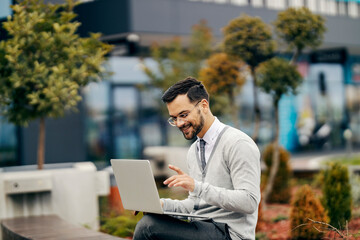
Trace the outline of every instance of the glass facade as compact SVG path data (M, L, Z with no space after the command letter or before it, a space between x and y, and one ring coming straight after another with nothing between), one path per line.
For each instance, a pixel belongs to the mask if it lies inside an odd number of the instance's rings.
M17 164L17 145L16 128L14 125L10 124L0 115L0 167L15 165ZM12 0L0 0L0 20L4 20L9 14L10 16L12 12L10 6L12 4Z
M85 95L85 100L87 112L86 121L86 137L89 156L89 160L98 161L104 161L111 158L142 158L144 148L151 146L189 146L191 142L184 139L182 135L176 127L171 127L167 122L168 114L164 104L160 100L161 92L148 85L147 77L141 71L141 60L133 57L116 57L110 59L108 65L113 74L110 78L100 83L93 83L86 88ZM283 96L280 102L279 110L280 128L280 142L282 146L291 151L327 148L338 148L344 146L343 131L349 127L353 132L355 144L360 144L360 119L359 115L360 103L360 85L345 85L345 70L344 65L335 63L317 63L299 62L298 69L305 79L297 95ZM251 136L254 127L253 104L253 86L251 77L249 77L236 99L239 110L240 129ZM261 112L261 126L259 136L259 146L262 147L269 143L274 138L274 114L271 97L258 90ZM353 80L360 82L360 64L356 62L353 65ZM226 115L216 116L226 124L232 125L231 117ZM150 59L145 59L147 65L156 68L156 64Z
M148 80L141 69L142 62L138 58L130 57L111 57L108 62L107 67L112 73L110 78L98 83L93 83L87 86L84 91L84 99L86 111L86 144L88 151L88 159L94 161L105 162L112 158L142 158L144 148L148 146L157 146L166 145L185 146L189 144L179 133L177 129L170 126L167 122L167 113L164 105L161 101L161 92L148 85ZM155 66L155 63L149 59L145 59L147 66Z
M18 143L16 131L17 130L15 126L6 122L6 121L1 115L0 118L0 167L16 165L18 163L17 156L17 149Z
M112 158L142 158L144 147L165 145L172 146L189 146L191 142L184 139L178 129L170 126L167 122L168 114L165 106L160 100L162 92L149 86L148 77L141 71L143 62L153 69L157 69L156 62L148 58L142 59L134 57L127 57L111 56L106 66L113 74L101 82L91 84L84 89L85 121L85 144L87 151L87 159L96 162L106 162ZM284 96L280 102L280 143L291 152L300 149L328 147L339 147L344 144L342 134L346 128L350 128L353 133L354 142L360 145L360 59L355 58L348 64L326 64L322 63L312 64L303 62L298 65L305 79L298 96ZM248 6L278 10L282 10L288 7L300 7L305 6L316 13L334 16L345 16L355 18L360 16L360 1L312 0L189 0L187 1L242 6ZM0 125L0 166L13 165L17 163L17 154L18 142L16 127L1 120ZM251 136L254 125L252 80L249 76L236 100L240 110L239 117L241 129ZM265 145L273 139L274 133L274 114L271 97L259 91L259 99L261 111L260 145ZM10 5L13 0L0 0L0 19L5 17L11 13ZM231 116L218 116L220 120L227 124L232 125ZM347 79L349 68L351 73Z
M352 132L353 140L355 144L360 145L360 57L353 57L350 64L349 69L350 67L350 73L349 77L348 82L345 86L346 98L346 103L347 113L349 120L349 127Z
M199 2L203 2L207 3L212 2L218 4L229 4L239 6L265 7L269 9L279 10L283 10L289 7L308 7L311 11L325 15L332 16L345 16L353 18L360 18L360 1L356 0L318 0L189 0L187 1Z
M0 3L0 19L3 19L7 17L7 16L12 14L12 9L11 11L10 5L11 5L13 1L11 0L1 0Z

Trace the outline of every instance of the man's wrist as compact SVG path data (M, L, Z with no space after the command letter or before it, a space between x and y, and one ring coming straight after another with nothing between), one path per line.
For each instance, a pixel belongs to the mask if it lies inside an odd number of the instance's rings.
M201 192L202 182L195 180L194 181L194 185L195 185L194 189L192 193L196 195L197 196L199 196Z

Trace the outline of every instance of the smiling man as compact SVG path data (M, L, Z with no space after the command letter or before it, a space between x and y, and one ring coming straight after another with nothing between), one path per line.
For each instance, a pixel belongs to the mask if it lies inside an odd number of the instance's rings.
M189 175L185 174L182 170L175 166L168 166L177 173L163 182L170 187L182 187L189 192L188 198L184 200L161 199L164 211L190 213L208 217L208 220L191 219L186 222L170 216L153 214L146 214L137 224L134 235L134 239L187 239L191 240L198 239L255 239L255 229L257 222L258 208L260 200L260 154L258 148L251 138L241 131L220 122L211 112L209 104L209 96L202 83L193 78L189 77L171 86L164 94L162 100L166 103L170 117L169 124L178 128L187 140L198 138L190 147L186 159Z

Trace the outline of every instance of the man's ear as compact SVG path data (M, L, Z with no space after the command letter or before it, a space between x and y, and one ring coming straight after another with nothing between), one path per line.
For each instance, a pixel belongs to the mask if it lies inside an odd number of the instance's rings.
M203 108L204 113L208 113L210 109L209 108L209 103L206 99L202 99L200 103L202 110Z

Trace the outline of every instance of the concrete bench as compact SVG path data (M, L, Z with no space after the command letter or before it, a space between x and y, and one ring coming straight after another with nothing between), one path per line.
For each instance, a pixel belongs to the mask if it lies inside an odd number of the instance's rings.
M50 239L55 240L60 239L64 239L68 240L73 239L93 239L116 240L123 239L103 233L92 230L82 227L76 226L65 221L55 215L48 215L44 216L19 217L10 219L5 219L1 221L2 235L2 239L5 240L11 239L12 240L24 240L31 239L35 240Z

